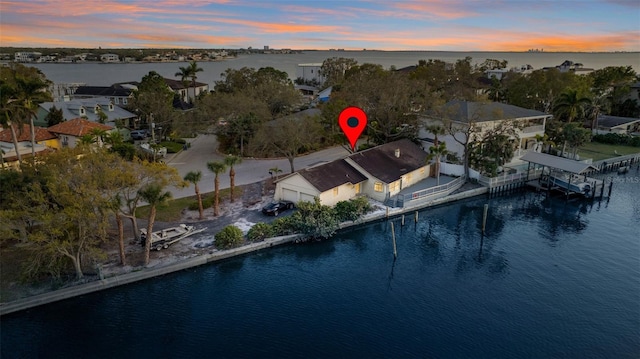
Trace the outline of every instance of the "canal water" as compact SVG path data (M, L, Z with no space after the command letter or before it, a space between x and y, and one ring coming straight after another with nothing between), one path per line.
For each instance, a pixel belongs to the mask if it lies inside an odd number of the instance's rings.
M194 358L336 358L640 358L640 174L635 169L625 177L616 176L611 200L589 202L567 202L528 192L492 199L478 198L421 211L417 225L408 216L404 228L394 219L398 257L394 260L389 221L378 222L342 233L331 240L276 248L237 258L1 317L1 358L127 358L131 357ZM485 237L481 235L482 206L490 204Z

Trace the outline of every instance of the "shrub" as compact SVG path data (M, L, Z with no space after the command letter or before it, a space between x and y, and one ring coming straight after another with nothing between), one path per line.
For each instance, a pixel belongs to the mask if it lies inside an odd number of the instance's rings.
M228 225L215 235L215 246L220 249L226 249L235 247L241 244L243 239L243 235L241 230L237 227L232 225Z
M272 229L272 235L277 236L288 235L296 233L299 231L298 225L295 220L294 216L289 216L287 217L281 217L275 220L271 223Z
M247 234L247 238L252 242L261 241L274 235L274 229L272 225L266 223L260 222L251 227Z
M183 144L178 143L174 142L162 142L159 144L167 149L167 153L176 153L183 149Z
M611 133L605 134L598 134L593 136L592 140L599 143L615 145L624 145L636 147L640 147L640 137L636 137L623 134Z
M334 208L337 219L341 222L348 221L355 221L359 216L357 212L357 208L355 203L350 200L348 201L341 201L336 204Z

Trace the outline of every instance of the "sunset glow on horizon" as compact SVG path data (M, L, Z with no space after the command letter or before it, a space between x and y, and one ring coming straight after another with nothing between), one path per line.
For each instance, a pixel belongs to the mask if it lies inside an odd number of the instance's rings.
M306 49L467 51L526 51L530 49L549 51L605 52L614 51L640 51L640 2L633 0L492 1L488 0L468 1L455 0L393 1L374 0L360 1L344 1L332 0L317 2L301 0L266 1L248 0L194 0L187 2L172 0L41 0L11 1L0 0L0 47L150 48L223 48L232 49L269 47L275 49Z

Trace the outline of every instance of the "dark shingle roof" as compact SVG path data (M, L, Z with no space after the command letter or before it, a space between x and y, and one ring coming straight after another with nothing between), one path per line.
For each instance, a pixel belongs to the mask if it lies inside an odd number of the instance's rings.
M356 184L365 181L367 178L362 174L350 165L343 159L340 159L329 163L314 167L305 169L297 172L302 176L316 188L321 192L323 192L347 183Z
M638 118L621 117L605 115L598 116L598 127L609 128L631 123L638 121L640 121L640 119Z
M387 183L397 181L403 175L416 170L426 165L427 153L422 150L418 145L407 139L404 139L392 142L350 155L349 158L373 176ZM399 150L401 156L395 157L396 150Z
M459 122L468 123L473 121L478 122L493 121L498 120L545 116L546 114L542 112L523 108L516 106L494 102L487 103L473 102L458 100L452 100L445 105L448 117L455 121Z
M108 87L104 86L81 86L76 89L74 95L81 96L93 96L116 97L129 97L132 93L132 89L125 88L115 85L113 85Z

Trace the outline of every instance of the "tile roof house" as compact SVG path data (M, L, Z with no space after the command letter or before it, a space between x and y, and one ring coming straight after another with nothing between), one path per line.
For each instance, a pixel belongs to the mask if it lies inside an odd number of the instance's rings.
M456 133L456 139L463 141L465 136L463 130L472 124L477 130L471 140L480 139L486 131L504 123L512 122L517 128L516 130L519 140L516 144L517 150L516 157L520 156L537 146L536 135L543 135L545 130L546 122L551 119L552 115L538 111L496 102L474 102L458 100L452 100L445 105L441 114L427 114L422 122L428 125L441 125L448 121L459 128L462 132ZM448 151L455 153L461 158L465 149L450 135L439 136L439 140L445 142ZM420 132L420 138L430 144L434 142L434 135L423 128Z
M326 205L334 205L338 202L352 198L361 193L379 201L383 201L404 189L428 177L430 173L430 168L426 160L428 154L410 140L404 139L355 153L343 159L299 171L284 177L276 182L276 190L274 196L275 200L306 201L312 201L314 197L319 197L321 202Z
M36 156L40 154L45 153L51 148L58 148L57 136L46 129L39 127L35 127L35 140L36 144L35 148ZM3 160L7 163L17 161L17 155L12 136L11 130L8 128L4 128L0 127L0 149ZM14 126L18 144L18 150L21 157L28 157L32 155L31 136L30 124L24 124L19 128Z
M106 131L114 130L114 127L80 118L75 118L75 119L63 122L48 128L48 131L57 135L60 142L60 146L74 148L78 143L80 138L85 135L90 134L95 129Z

